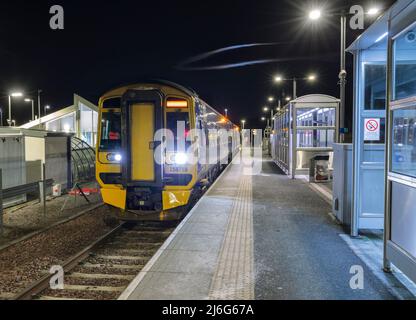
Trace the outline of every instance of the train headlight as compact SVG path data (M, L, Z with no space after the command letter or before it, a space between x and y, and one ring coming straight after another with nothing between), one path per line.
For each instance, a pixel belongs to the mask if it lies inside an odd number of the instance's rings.
M189 158L188 159L188 155L184 153L177 153L173 155L172 159L174 164L181 165L183 165L187 163Z
M122 156L121 154L113 153L109 153L107 156L107 160L111 162L121 162L122 160Z

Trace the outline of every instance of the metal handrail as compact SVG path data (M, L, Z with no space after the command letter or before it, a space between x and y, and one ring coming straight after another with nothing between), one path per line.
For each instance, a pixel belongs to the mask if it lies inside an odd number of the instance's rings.
M39 183L43 181L38 181L40 182L36 182L18 186L9 188L7 189L3 189L2 194L4 199L15 197L17 196L26 194L32 192L37 192L39 189ZM51 187L53 184L53 179L49 179L45 181L46 183L46 187Z
M38 192L40 202L43 203L44 213L46 215L46 188L53 186L53 179L46 179L36 182L13 187L6 189L2 189L2 169L0 169L0 235L3 235L4 230L4 226L3 215L4 214L3 201L5 199L14 197L32 192ZM42 174L45 178L45 164L43 164L43 172Z

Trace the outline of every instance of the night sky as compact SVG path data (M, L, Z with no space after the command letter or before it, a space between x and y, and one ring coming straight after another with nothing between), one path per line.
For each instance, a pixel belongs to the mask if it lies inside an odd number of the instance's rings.
M305 21L308 10L315 4L335 13L354 4L361 4L367 8L375 2L366 0L344 1L255 0L165 1L90 1L86 0L50 1L1 1L0 9L0 106L7 111L7 94L12 90L21 90L28 94L43 89L42 105L50 104L54 111L72 104L72 96L74 92L96 103L104 92L119 85L137 82L147 78L160 78L170 80L194 88L201 97L218 110L229 109L231 119L237 123L243 118L247 119L249 127L259 127L262 109L266 105L268 96L292 95L291 82L278 86L273 83L273 76L278 73L288 77L302 77L311 72L316 73L320 80L314 84L299 82L298 96L311 93L322 93L338 96L339 48L339 18L335 16L325 18L319 26L314 27ZM190 64L183 63L198 55L221 48L250 43L274 43L274 45L227 51ZM54 31L49 28L49 8L55 4L63 5L65 12L65 30ZM31 118L31 105L15 101L12 106L18 126ZM213 66L230 65L255 60L277 60L262 64L217 70L206 70ZM348 61L349 81L347 108L351 111L352 80L352 60L350 56ZM377 4L386 10L394 1L378 0ZM348 43L352 42L360 32L348 30Z

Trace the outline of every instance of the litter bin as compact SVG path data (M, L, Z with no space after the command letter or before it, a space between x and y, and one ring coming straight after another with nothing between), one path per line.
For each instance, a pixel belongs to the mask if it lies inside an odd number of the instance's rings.
M326 182L330 181L331 177L329 166L329 162L330 156L328 155L315 155L310 161L310 182L319 183Z

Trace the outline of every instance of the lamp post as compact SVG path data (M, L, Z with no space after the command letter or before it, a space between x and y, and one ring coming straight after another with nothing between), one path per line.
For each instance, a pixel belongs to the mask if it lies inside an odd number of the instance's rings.
M26 97L25 102L29 102L27 103L31 102L32 110L32 121L36 120L35 119L34 103L34 99L27 98Z
M246 120L241 120L242 128L242 130L246 130L245 129Z
M12 98L18 98L23 97L23 93L19 92L14 92L10 94L9 93L8 100L8 104L9 108L8 113L8 123L11 128L13 122L12 117Z
M347 14L344 10L339 14L340 18L340 70L339 74L340 96L340 114L339 118L340 126L342 129L340 141L344 143L345 119L346 93L347 74L346 67L346 52L347 30ZM322 15L322 11L319 9L315 9L309 12L309 19L313 21L321 20ZM368 9L367 14L371 16L375 16L380 13L380 9L376 7Z
M275 77L275 81L276 83L280 83L284 81L292 81L293 87L293 99L296 99L297 97L297 82L301 80L305 80L311 82L315 81L317 79L316 75L313 74L309 75L309 76L301 78L297 78L295 77L291 79L286 79L281 76L277 76Z
M40 120L41 118L41 94L43 91L39 89L37 93L38 93L38 112L39 122L42 120Z
M47 114L47 110L50 110L52 108L48 105L47 105L45 106L44 107L44 113L45 117Z

